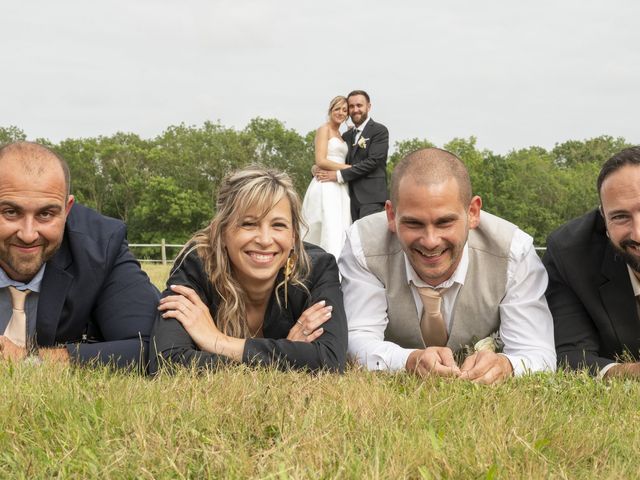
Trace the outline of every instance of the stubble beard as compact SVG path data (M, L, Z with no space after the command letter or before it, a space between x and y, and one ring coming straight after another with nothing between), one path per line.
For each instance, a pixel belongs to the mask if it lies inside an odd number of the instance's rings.
M12 252L10 246L11 240L4 242L3 248L0 251L0 264L6 271L6 266L11 270L6 272L10 277L17 274L20 278L14 278L14 280L27 282L35 276L41 268L43 264L47 262L56 252L60 248L60 243L53 245L47 241L43 242L42 248L36 255L30 256L22 256Z
M611 243L617 253L634 272L640 274L640 259L637 257L629 253L625 248L628 247L640 246L639 243L629 239L621 241L619 246L615 245L612 241Z
M351 119L355 126L358 127L364 123L367 119L368 118L368 114L367 113L363 113L360 117L360 120L357 124L353 117L351 117Z

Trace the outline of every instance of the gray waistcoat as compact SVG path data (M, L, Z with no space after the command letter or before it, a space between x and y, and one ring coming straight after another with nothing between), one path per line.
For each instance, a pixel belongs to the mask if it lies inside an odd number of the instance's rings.
M481 339L496 331L499 326L499 306L506 292L507 269L510 246L516 226L482 210L479 227L470 231L468 240L469 264L464 284L459 291L453 310L453 321L447 345L455 352L462 346L470 344L473 338ZM420 327L420 317L408 284L402 248L395 234L388 231L386 213L382 212L365 217L357 223L367 267L382 283L386 289L388 322L384 338L405 348L425 348Z

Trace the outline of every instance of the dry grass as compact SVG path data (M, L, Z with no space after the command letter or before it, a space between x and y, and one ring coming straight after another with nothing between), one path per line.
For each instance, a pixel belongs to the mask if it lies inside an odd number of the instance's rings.
M381 375L351 369L344 375L319 375L237 367L200 375L184 370L177 375L151 379L99 369L71 369L0 365L2 379L0 453L3 476L45 478L548 478L635 478L639 468L640 436L638 432L640 384L633 382L600 383L582 375L544 375L518 379L493 388L450 381L421 381L406 375Z
M163 265L155 263L143 263L142 266L143 269L147 274L150 278L153 284L162 292L165 288L166 284L172 264Z
M0 425L0 477L19 478L453 478L635 478L640 468L639 410L640 384L632 381L598 382L583 374L540 375L517 379L495 387L481 387L466 383L436 379L422 381L407 375L374 374L351 367L345 375L312 375L238 366L199 375L185 370L174 376L162 375L154 379L103 369L81 369L0 364ZM163 289L170 266L144 265L157 288Z

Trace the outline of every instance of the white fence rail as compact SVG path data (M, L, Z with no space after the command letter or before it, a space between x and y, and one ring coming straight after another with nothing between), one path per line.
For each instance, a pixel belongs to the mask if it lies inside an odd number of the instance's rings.
M160 244L128 244L132 249L141 248L159 248L161 257L160 260L156 259L137 259L141 262L154 263L160 263L166 266L168 258L171 263L174 258L173 256L169 257L167 255L167 249L176 249L176 252L184 246L183 244L167 244L163 238ZM535 247L535 250L542 253L546 252L546 247ZM135 249L134 252L135 255Z
M134 249L134 256L135 254L135 248L160 248L160 260L156 259L142 259L138 258L139 262L156 263L160 263L163 265L167 265L167 259L172 262L175 256L167 257L167 248L176 249L176 253L185 245L181 244L167 244L163 238L160 244L129 244L130 248Z

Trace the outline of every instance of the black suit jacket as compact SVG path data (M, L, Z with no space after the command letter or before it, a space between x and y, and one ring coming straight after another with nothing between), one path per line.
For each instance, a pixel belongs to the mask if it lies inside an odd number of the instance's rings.
M284 292L280 289L280 308L273 292L264 318L263 329L264 338L247 338L242 358L243 363L250 364L276 365L281 368L307 368L311 370L326 369L343 372L346 360L347 328L337 265L334 257L315 245L305 244L305 248L311 259L311 273L305 282L308 292L299 286L289 285L287 305L285 309ZM158 315L152 336L152 353L150 359L150 370L153 374L165 359L174 364L189 366L194 364L201 368L215 368L218 364L227 362L226 358L200 351L180 322L174 319L164 319ZM220 299L205 273L203 264L196 252L192 251L185 257L176 259L174 270L166 285L184 285L193 288L208 307L215 320ZM309 307L322 299L333 306L332 317L322 325L324 332L319 338L310 343L290 341L286 337L300 315ZM276 281L276 285L282 281L282 269ZM162 296L172 295L173 291L166 289Z
M344 181L349 182L349 188L350 194L355 196L360 204L383 203L387 200L386 166L389 146L389 134L385 126L370 119L365 126L360 138L366 139L366 147L362 148L358 145L354 145L356 128L346 131L342 136L348 147L347 162L353 167L341 170L341 174Z
M36 342L41 348L65 344L73 360L82 363L93 361L100 363L112 363L120 367L132 364L146 365L146 348L150 331L157 312L159 293L128 249L125 223L107 217L76 203L67 218L62 244L59 249L47 263L39 294L36 324Z
M625 261L616 254L606 235L604 220L597 209L564 225L550 235L547 241L547 250L543 259L549 275L549 284L546 295L554 320L556 347L559 365L566 364L573 368L588 367L594 375L599 369L612 362L625 352L638 360L640 349L640 327L635 300Z

